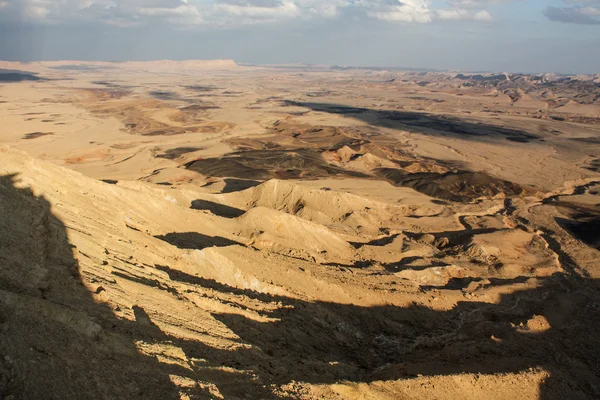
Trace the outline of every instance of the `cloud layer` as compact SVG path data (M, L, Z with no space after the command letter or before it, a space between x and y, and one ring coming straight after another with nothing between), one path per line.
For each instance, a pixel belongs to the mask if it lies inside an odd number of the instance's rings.
M565 0L565 7L556 7L550 6L545 9L544 14L550 20L558 22L579 24L586 25L600 25L600 0Z
M469 21L488 22L494 19L492 10L494 6L525 1L521 0L0 0L0 21L15 23L60 24L71 23L92 23L126 27L164 23L183 28L197 27L208 28L222 28L273 23L285 23L292 20L325 19L345 18L356 23L366 19L378 20L389 23L424 24L442 21ZM600 0L564 0L562 5L546 7L542 12L549 20L557 22L590 25L600 24Z
M441 2L444 6L439 6L440 0L0 0L0 21L54 24L73 22L82 23L98 23L121 26L135 26L158 22L164 22L184 27L195 26L222 27L282 22L294 19L335 18L346 16L353 18L367 18L396 23L406 23L419 24L443 20L450 21L455 20L492 21L492 16L488 7L504 0L449 0Z

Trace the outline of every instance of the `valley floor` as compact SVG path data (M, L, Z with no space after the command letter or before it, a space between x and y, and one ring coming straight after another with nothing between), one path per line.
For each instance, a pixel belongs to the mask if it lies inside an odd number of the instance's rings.
M0 398L5 399L213 399L591 399L600 397L600 123L600 110L593 93L578 102L572 87L502 89L465 84L449 76L377 71L339 71L180 64L128 63L108 68L103 64L69 70L67 62L0 66L23 70L45 79L0 84Z

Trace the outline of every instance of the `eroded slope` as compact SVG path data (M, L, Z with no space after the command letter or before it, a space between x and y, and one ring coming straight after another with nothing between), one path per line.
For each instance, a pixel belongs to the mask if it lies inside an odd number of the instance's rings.
M318 190L288 182L270 181L237 193L211 194L139 183L110 185L2 146L0 198L1 223L0 320L2 324L1 395L22 398L410 398L480 398L484 394L500 398L595 398L598 394L598 284L598 251L563 229L564 218L575 223L578 217L567 204L594 202L596 185L578 181L560 190L536 197L487 199L465 204L394 204L330 190Z

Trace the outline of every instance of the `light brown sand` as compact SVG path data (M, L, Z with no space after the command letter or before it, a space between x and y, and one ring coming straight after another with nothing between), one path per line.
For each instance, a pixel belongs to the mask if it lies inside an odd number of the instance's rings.
M600 124L573 122L572 118L600 118L599 104L565 105L565 122L539 116L539 108L550 109L538 92L519 93L519 101L489 89L463 87L442 76L426 76L434 85L419 85L412 74L313 70L304 71L240 67L227 63L129 63L109 69L74 71L49 68L76 62L0 66L37 72L50 80L0 84L0 258L0 397L5 398L112 398L497 399L593 398L600 395L598 315L600 266L597 237L600 143Z

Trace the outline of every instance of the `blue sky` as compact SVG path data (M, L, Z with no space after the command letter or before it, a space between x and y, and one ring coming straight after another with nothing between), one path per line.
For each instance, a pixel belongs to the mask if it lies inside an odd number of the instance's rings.
M64 59L107 60L196 59L229 58L248 63L307 63L364 66L388 66L443 69L527 72L600 73L600 0L293 0L0 0L0 59L27 61Z

